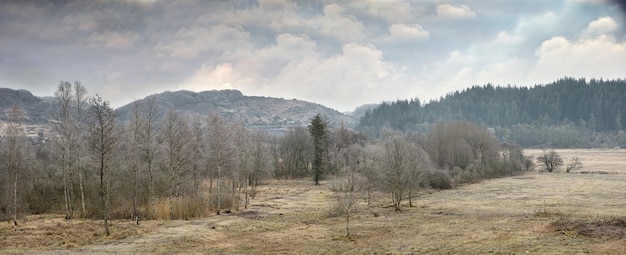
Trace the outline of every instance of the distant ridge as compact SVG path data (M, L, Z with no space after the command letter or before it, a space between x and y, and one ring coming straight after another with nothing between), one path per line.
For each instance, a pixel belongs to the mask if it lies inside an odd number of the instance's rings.
M250 96L246 96L237 90L216 90L197 92L183 90L179 91L169 91L152 95L118 108L121 120L126 120L135 102L142 104L149 99L154 99L162 115L169 109L191 115L206 115L214 112L219 114L228 120L241 123L247 126L291 126L306 125L318 113L326 117L331 123L337 124L343 122L351 126L355 125L355 120L333 109L317 104L296 99L288 100L280 98Z

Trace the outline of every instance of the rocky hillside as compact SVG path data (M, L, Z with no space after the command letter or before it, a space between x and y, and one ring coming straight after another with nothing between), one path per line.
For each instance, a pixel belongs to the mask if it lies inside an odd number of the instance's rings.
M17 90L6 88L0 88L0 121L7 121L6 111L15 103L18 101L22 108L24 108L26 112L26 123L34 124L39 123L47 123L50 117L50 104L33 95L32 93L26 90Z
M157 104L162 115L170 108L190 115L206 115L213 112L218 113L227 120L239 122L249 126L283 126L306 125L312 117L319 113L328 118L331 123L338 123L342 121L348 125L353 126L356 122L351 118L337 111L321 105L299 100L289 100L278 98L247 96L236 90L213 90L201 92L182 91L168 92L153 95L137 101L142 104L148 99L153 98ZM132 108L133 102L118 109L121 120L126 120Z

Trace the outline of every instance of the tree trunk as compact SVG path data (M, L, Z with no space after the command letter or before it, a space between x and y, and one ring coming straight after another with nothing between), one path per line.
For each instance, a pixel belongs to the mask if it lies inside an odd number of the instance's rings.
M13 197L13 202L14 210L13 220L15 225L17 225L17 214L18 216L17 207L17 187L19 176L19 172L17 167L15 167L14 172L15 178L14 178Z

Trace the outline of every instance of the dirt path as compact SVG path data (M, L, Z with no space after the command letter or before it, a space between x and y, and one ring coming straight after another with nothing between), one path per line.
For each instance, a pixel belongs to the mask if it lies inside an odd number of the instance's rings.
M228 241L231 227L239 229L251 225L246 222L265 217L281 217L308 211L317 211L328 206L331 192L325 191L323 187L312 187L308 182L302 187L293 186L293 182L285 186L279 182L267 187L262 187L256 199L251 202L249 209L229 214L224 213L212 217L185 221L180 220L167 222L158 225L148 233L122 239L103 244L86 246L70 249L48 251L40 254L150 254L194 253L193 247L202 246L213 251L226 250L233 244Z

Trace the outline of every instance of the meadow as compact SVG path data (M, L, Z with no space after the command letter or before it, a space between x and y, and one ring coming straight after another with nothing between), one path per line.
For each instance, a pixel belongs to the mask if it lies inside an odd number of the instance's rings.
M358 205L351 221L351 237L345 237L345 219L337 215L330 181L318 186L307 180L273 180L259 188L259 193L247 209L201 219L166 221L145 221L138 225L131 221L112 221L111 237L102 236L101 221L83 220L65 221L61 215L30 216L17 227L3 222L0 226L0 253L5 254L122 254L396 254L626 254L626 150L590 150L557 150L567 163L574 156L582 160L583 168L572 173L561 171L549 173L537 169L519 176L488 180L447 190L421 190L412 207L406 204L400 212L394 212L389 195L375 193L371 208L375 215L367 208L364 200ZM526 154L538 156L542 150L525 150Z

